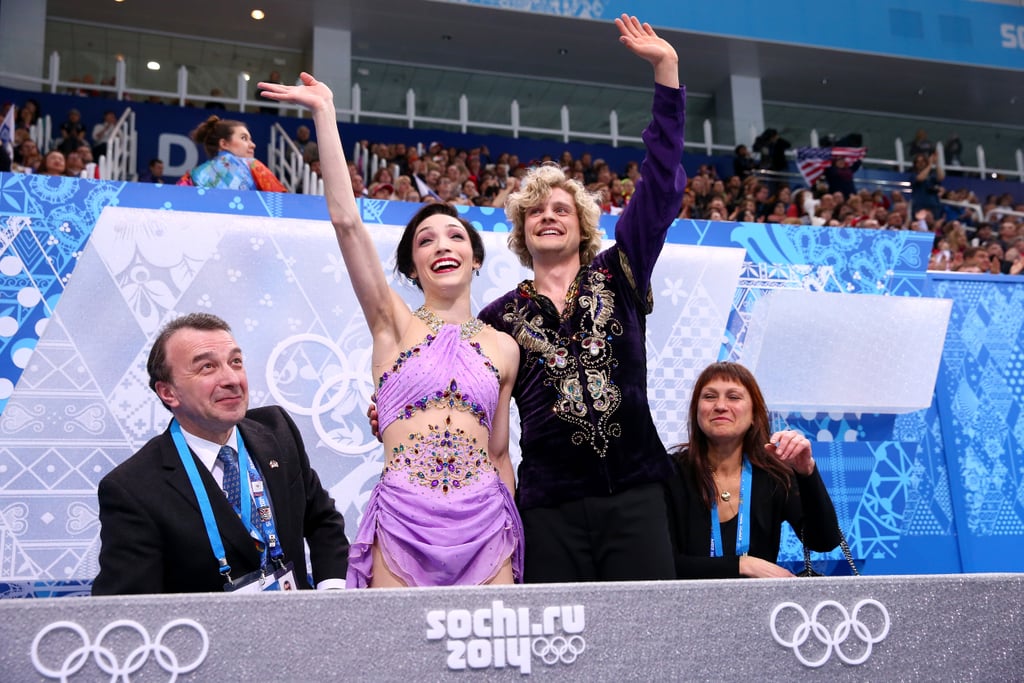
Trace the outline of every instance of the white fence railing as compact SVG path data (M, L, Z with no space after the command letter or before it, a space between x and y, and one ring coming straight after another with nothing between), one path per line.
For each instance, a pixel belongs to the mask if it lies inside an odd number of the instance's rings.
M322 180L312 169L280 123L275 123L271 129L271 137L268 149L268 167L290 192L297 193L323 195L323 184Z
M519 104L514 100L509 104L509 123L470 120L469 99L463 94L459 99L459 117L455 119L423 116L416 113L416 92L411 89L406 93L405 112L370 111L362 108L361 88L358 83L352 86L350 107L337 109L339 119L358 123L365 118L390 121L410 127L435 125L456 126L465 133L470 129L489 131L516 138L525 133L558 137L565 142L572 140L585 140L618 146L622 144L642 144L641 137L620 135L617 112L609 111L609 133L575 129L571 125L571 112L568 107L562 106L559 128L555 129L521 125ZM117 100L154 96L176 100L181 107L187 102L214 102L238 107L241 112L257 107L276 108L281 115L301 115L302 108L252 97L248 93L249 80L245 73L238 74L235 97L222 97L189 93L189 72L184 65L178 69L176 91L170 92L128 87L125 60L119 57L115 63L114 85L88 85L91 90L112 93ZM1015 168L997 168L986 165L984 149L980 144L977 149L978 164L974 166L950 165L946 169L982 178L999 176L1024 182L1024 152L1020 149L1015 150ZM49 58L47 78L39 78L0 71L0 78L46 87L52 92L81 87L80 83L60 78L61 62L59 52L53 52ZM722 142L716 141L712 121L705 119L702 126L702 140L686 140L688 149L699 149L710 155L717 153L732 153L736 141ZM870 157L864 159L865 165L905 172L911 163L905 156L903 140L897 138L893 140L894 158ZM818 131L811 130L807 144L817 146ZM750 140L757 133L752 130Z
M107 142L106 154L100 156L98 160L99 170L99 178L105 180L136 180L138 139L135 127L135 114L132 109L126 108L120 117L111 136Z

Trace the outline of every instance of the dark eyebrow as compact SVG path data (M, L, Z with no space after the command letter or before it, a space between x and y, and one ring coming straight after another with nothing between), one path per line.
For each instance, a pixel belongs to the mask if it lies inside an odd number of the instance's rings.
M440 226L436 226L438 228L447 228L456 227L460 228L465 229L463 225L459 222L453 219L451 222L444 224ZM433 226L421 225L415 232L414 236L419 236L422 231L436 228Z
M211 360L214 355L212 351L206 351L208 352L200 353L193 357L191 361L193 365L206 360Z
M193 365L199 362L213 359L215 356L215 352L211 351L207 351L194 356L191 361ZM229 358L237 355L242 355L242 350L237 346L232 348L228 354Z

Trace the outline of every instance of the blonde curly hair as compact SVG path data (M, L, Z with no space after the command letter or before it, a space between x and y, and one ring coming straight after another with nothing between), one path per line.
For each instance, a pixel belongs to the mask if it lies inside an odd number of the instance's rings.
M566 176L559 166L549 163L531 169L522 179L519 190L508 197L505 207L505 213L513 228L508 238L508 246L526 268L533 269L533 259L526 246L525 219L527 210L543 203L554 189L562 189L572 196L576 206L580 232L580 265L589 265L600 250L601 238L599 227L600 209L597 195L588 191L581 183Z

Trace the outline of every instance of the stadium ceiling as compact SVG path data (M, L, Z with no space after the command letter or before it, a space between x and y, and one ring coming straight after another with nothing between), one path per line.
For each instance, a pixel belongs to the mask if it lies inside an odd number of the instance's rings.
M582 82L645 86L650 72L615 43L616 30L606 21L570 19L427 0L179 0L167 3L148 0L47 0L47 15L80 21L311 52L313 25L351 30L353 57ZM728 85L730 75L759 76L764 101L885 113L912 117L1019 126L1024 122L1024 72L886 57L866 52L848 52L664 30L659 31L679 50L683 80L692 92L712 95ZM263 9L267 18L257 22L248 17L253 8Z

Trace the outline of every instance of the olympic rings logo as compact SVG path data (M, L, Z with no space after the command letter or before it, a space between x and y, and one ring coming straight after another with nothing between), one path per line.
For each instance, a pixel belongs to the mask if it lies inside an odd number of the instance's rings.
M802 606L792 602L782 602L772 610L770 628L776 642L786 648L792 648L798 660L807 667L818 668L828 661L834 651L845 664L860 665L871 656L873 646L886 638L889 632L891 623L888 611L881 603L873 599L863 599L854 606L852 614L841 604L832 600L823 601L816 606L810 616ZM789 639L783 638L778 629L778 616L785 609L794 609L803 620L794 629ZM880 614L883 622L880 631L873 635L869 626L860 619L861 610L874 607ZM808 659L800 649L812 634L825 648L824 654L817 659ZM863 652L856 656L849 655L841 647L852 634L864 644ZM831 631L818 618L828 607L838 611L841 618Z
M100 631L94 643L90 643L89 635L83 627L72 621L61 621L52 623L38 633L33 640L31 651L32 661L38 673L48 678L58 679L65 682L83 668L91 655L97 666L114 681L118 679L126 683L130 680L129 676L143 667L152 651L156 661L164 671L170 674L170 683L174 682L178 676L195 670L206 658L209 648L209 639L206 630L198 623L190 619L176 619L164 625L153 640L142 625L135 621L123 619L110 623ZM59 630L71 631L81 639L82 645L67 654L59 669L52 669L41 661L39 649L42 642L47 636ZM200 651L192 662L181 664L176 653L162 642L167 634L177 628L191 628L201 640ZM142 643L128 654L123 663L119 662L115 653L103 645L103 641L112 632L121 628L133 630L141 637Z
M545 664L552 665L560 661L565 664L572 664L585 651L586 645L582 636L574 635L568 638L557 636L549 638L541 636L534 639L531 646L532 653L541 658Z

